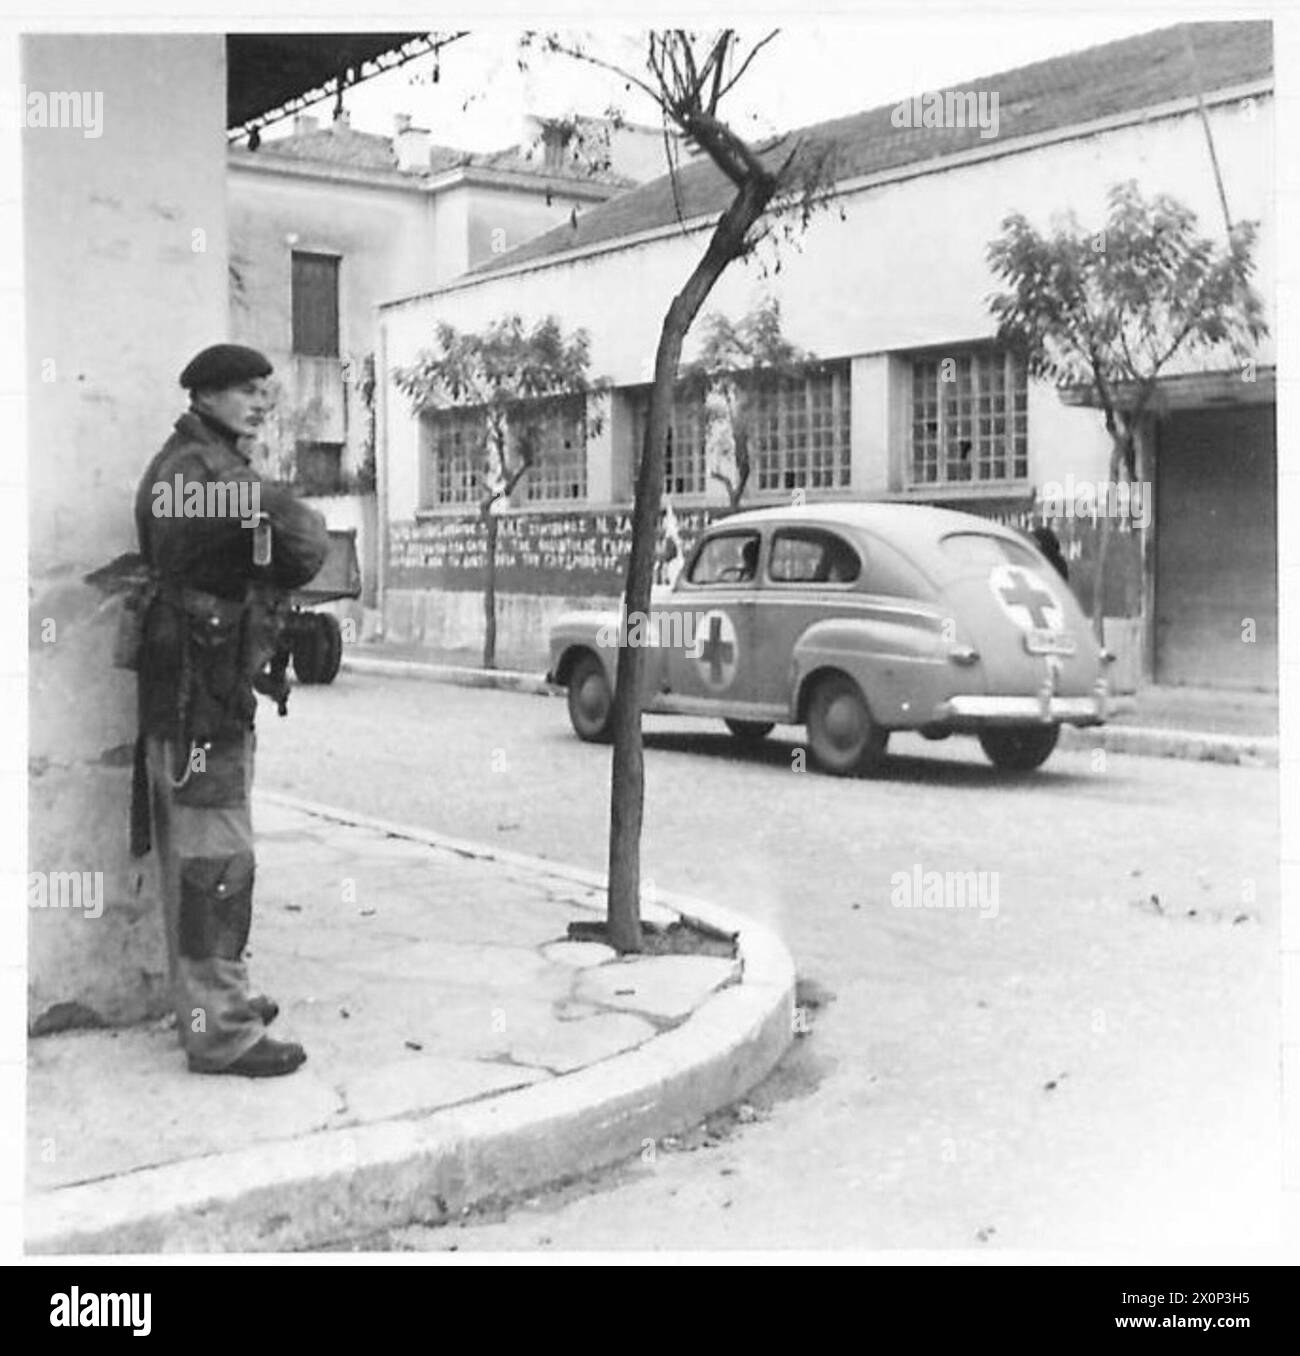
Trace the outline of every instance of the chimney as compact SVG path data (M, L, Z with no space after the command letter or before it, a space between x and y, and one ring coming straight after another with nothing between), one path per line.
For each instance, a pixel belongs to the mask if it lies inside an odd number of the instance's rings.
M409 114L397 114L394 121L395 129L393 144L399 169L405 171L425 171L429 168L431 147L431 130L412 126Z
M574 130L572 125L567 125L562 122L549 120L543 123L541 137L543 165L547 170L558 171L564 168L568 153L569 143Z
M316 117L311 115L301 113L294 116L293 131L295 135L301 135L313 133L318 130L318 121Z

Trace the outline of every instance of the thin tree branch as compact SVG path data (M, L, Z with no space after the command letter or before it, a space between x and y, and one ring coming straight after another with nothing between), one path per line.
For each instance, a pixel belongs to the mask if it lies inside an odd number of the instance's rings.
M766 36L756 43L733 76L728 80L719 93L718 98L724 97L741 78L759 52L779 35L781 29L773 29Z

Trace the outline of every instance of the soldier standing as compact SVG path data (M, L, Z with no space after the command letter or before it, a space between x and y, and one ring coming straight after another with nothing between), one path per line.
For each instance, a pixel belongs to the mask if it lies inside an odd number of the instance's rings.
M289 590L308 582L323 562L328 540L322 516L255 474L239 441L255 433L270 408L270 362L254 349L224 343L199 352L180 375L192 403L142 478L134 506L140 547L151 577L138 655L140 722L132 820L133 852L156 846L178 1033L192 1072L263 1077L292 1073L307 1057L299 1044L271 1039L264 1029L279 1011L273 1000L250 992L244 953L250 931L255 860L249 805L253 773L255 689L285 698L268 677Z

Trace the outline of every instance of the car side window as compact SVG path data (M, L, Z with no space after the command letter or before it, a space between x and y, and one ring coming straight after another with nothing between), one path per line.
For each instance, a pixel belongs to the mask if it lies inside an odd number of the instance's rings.
M711 537L702 544L691 565L689 576L690 583L697 585L711 585L745 583L754 579L757 570L760 542L759 534L755 532L734 532Z
M814 584L827 583L848 583L857 579L861 571L861 559L851 545L833 533L812 529L781 529L774 534L768 567L768 579L776 583Z

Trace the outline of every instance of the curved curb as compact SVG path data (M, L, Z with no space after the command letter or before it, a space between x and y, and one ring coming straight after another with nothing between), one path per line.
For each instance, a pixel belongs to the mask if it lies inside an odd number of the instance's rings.
M662 1137L685 1129L742 1096L769 1073L793 1039L795 966L785 946L769 929L729 910L685 897L662 894L643 914L660 909L738 934L741 982L712 993L681 1025L626 1053L538 1084L426 1115L326 1131L49 1191L27 1201L27 1252L61 1254L303 1250L423 1219L444 1219L473 1204L534 1190L631 1156ZM601 874L347 812L279 793L259 794L266 801L589 887L605 884Z

